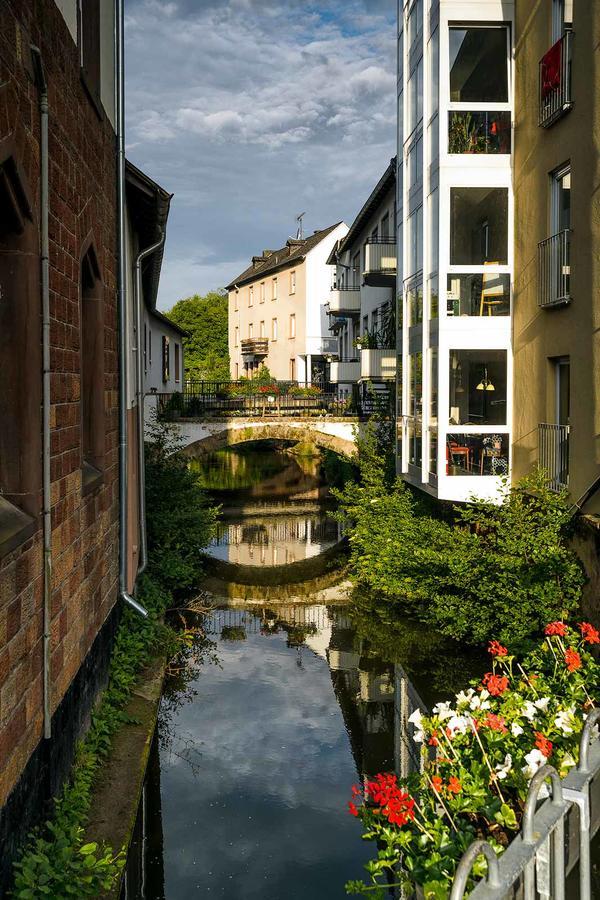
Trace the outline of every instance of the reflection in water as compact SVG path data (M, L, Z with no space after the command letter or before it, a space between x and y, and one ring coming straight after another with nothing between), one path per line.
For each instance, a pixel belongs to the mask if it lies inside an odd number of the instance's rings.
M249 516L233 520L221 521L217 527L217 533L207 552L218 559L239 565L278 566L313 558L338 543L342 536L340 524L324 512L317 509L311 514L273 515L264 517Z
M165 873L145 868L145 889L129 887L128 898L177 900L197 896L277 900L333 900L344 897L345 880L362 876L362 865L372 856L372 848L360 839L360 828L346 810L350 785L386 769L406 775L421 763L407 718L417 706L424 708L417 686L409 680L402 665L380 656L372 642L360 637L345 607L293 605L282 607L217 610L203 618L205 631L215 639L218 665L192 666L190 678L165 695L160 720L160 784Z

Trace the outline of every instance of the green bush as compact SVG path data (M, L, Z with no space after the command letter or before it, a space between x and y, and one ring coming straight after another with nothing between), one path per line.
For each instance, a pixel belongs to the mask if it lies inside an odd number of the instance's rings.
M519 648L527 648L531 637L548 621L578 609L584 576L576 555L568 548L569 506L566 496L549 491L542 472L535 472L508 490L503 505L480 500L454 509L454 521L443 521L398 478L391 484L384 456L378 451L376 439L369 436L361 458L361 484L351 483L339 494L343 519L348 521L352 568L356 582L398 609L451 637L470 644L481 644L493 637Z

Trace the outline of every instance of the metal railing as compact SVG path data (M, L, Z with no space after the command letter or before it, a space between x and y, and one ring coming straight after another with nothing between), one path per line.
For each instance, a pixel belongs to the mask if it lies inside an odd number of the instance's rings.
M569 473L569 442L570 426L542 423L538 425L538 455L540 467L547 472L549 488L557 492L568 487Z
M573 33L568 30L546 53L539 62L539 125L546 128L550 126L569 110L573 104L571 89L571 65Z
M571 301L570 288L570 238L571 234L570 229L566 229L538 243L538 286L539 292L538 305L543 308L565 304Z
M472 900L500 900L517 897L527 900L542 898L564 900L567 876L579 866L579 900L591 900L591 861L590 844L600 825L600 809L596 801L600 774L600 743L597 738L590 748L590 742L600 718L600 710L594 709L588 715L582 732L578 766L562 781L553 766L545 765L532 777L524 809L521 831L498 860L491 846L483 840L474 841L459 862L449 900L463 900L474 861L483 853L488 861L488 876L478 883L469 895ZM551 796L536 810L541 789L547 779L551 779Z
M310 396L299 396L291 394L281 393L276 389L270 391L266 389L253 393L228 396L224 393L214 394L194 394L187 390L184 394L159 393L155 395L157 414L160 418L172 419L238 416L243 417L297 417L323 415L339 417L362 415L360 406L351 399L345 400L338 398L336 394L320 393Z

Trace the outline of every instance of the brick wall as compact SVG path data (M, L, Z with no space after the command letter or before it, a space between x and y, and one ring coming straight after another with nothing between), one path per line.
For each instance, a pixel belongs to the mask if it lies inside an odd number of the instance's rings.
M42 50L49 90L51 380L51 444L53 584L51 610L51 709L55 712L117 598L118 574L118 360L117 356L115 136L107 117L99 117L81 81L77 49L53 0L4 0L0 5L0 148L11 147L30 192L36 226L39 221L39 132L38 93L31 77L28 56L31 41ZM5 803L42 736L42 563L41 522L38 517L38 530L28 541L0 559L0 808ZM92 238L104 285L104 469L102 483L86 495L82 494L80 404L80 256ZM31 371L23 358L23 378L41 379L40 371Z

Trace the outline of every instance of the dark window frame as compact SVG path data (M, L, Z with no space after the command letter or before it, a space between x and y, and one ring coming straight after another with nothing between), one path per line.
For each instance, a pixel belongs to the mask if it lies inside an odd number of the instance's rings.
M101 0L78 0L77 8L78 22L78 43L81 79L92 105L100 119L104 119L104 112L101 99L101 45L100 28L101 18L100 14Z

